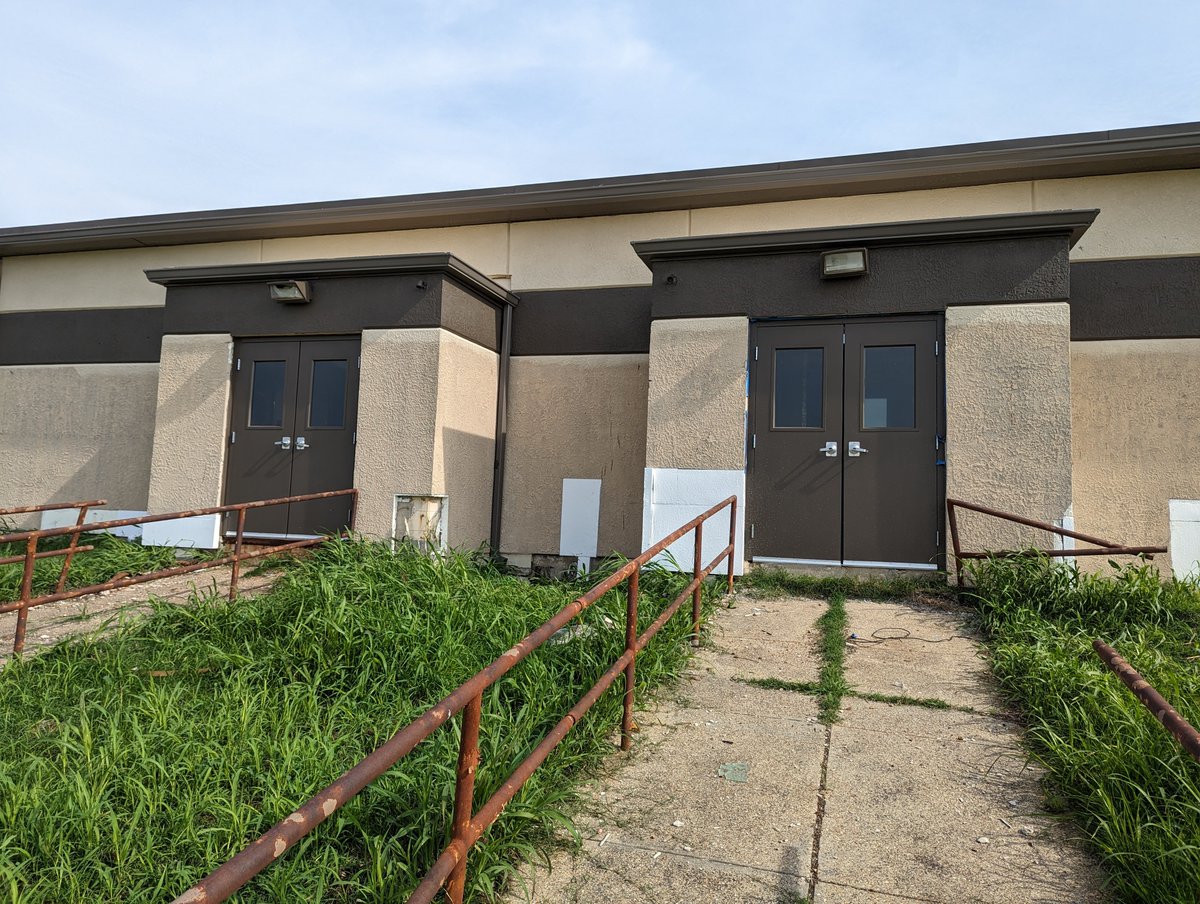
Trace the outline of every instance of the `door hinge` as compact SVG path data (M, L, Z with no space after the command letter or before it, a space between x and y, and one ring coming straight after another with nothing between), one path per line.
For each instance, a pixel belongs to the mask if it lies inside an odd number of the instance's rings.
M940 530L935 530L935 546L940 545Z
M352 431L352 445L356 445L357 441L357 433L356 431Z
M935 357L940 356L940 341L935 340Z
M750 538L753 539L755 538L755 527L754 523L750 523Z
M756 449L756 433L752 433L752 449Z
M231 431L230 438L230 444L234 444L236 441L236 431Z
M759 356L759 348L756 344L754 351L754 360L758 362Z
M357 355L357 368L361 370L361 355Z
M236 360L235 371L240 372L241 366L241 360L239 356Z

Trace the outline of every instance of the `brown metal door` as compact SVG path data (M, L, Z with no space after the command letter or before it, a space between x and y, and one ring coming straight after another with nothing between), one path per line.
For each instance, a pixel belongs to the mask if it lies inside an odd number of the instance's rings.
M752 344L750 449L748 475L748 550L754 561L866 565L935 566L939 549L940 478L938 320L932 317L878 321L755 324Z
M843 400L842 396L843 326L838 324L756 324L751 358L753 387L752 441L748 495L751 530L749 550L755 560L779 558L836 562L841 560Z
M294 426L300 345L297 340L277 341L240 341L236 346L232 391L233 406L230 429L225 494L225 504L287 496L291 494ZM288 513L286 505L247 511L246 532L283 538L288 532ZM227 533L236 530L236 515L226 515L225 528Z
M296 495L348 488L353 485L354 455L358 393L358 366L360 343L358 339L306 340L301 342L292 472L291 494ZM293 535L314 535L336 532L348 525L351 504L349 496L293 504L290 508L289 533Z
M286 340L245 340L237 342L232 386L233 408L225 491L225 503L261 500L352 487L358 386L359 339L290 339ZM349 500L341 498L248 511L245 532L251 537L275 539L334 531L348 524ZM235 516L229 515L224 525L227 535L236 529Z
M939 524L938 459L937 320L914 321L847 323L845 334L845 447L844 456L843 559L849 565L936 565Z

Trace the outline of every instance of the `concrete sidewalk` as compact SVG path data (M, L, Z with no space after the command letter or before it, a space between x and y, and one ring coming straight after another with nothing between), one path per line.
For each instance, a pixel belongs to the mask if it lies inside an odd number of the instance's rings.
M938 699L955 708L939 709L846 697L839 722L829 728L818 721L815 697L794 691L762 689L737 679L772 678L791 682L816 681L819 669L814 624L827 604L809 599L757 599L739 592L732 609L716 611L712 644L697 655L676 698L643 715L633 752L612 756L607 772L587 787L585 811L576 822L583 840L554 854L549 865L526 869L526 887L512 892L513 902L704 902L774 904L865 902L1103 902L1102 873L1074 837L1071 827L1041 809L1040 772L1022 753L1019 726L1005 717L976 640L958 612L894 604L849 601L848 681L860 692Z

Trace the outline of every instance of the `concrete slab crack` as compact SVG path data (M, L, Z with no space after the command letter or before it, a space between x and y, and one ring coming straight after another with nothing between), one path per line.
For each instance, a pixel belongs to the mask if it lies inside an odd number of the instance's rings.
M814 900L819 876L819 859L821 835L826 803L827 786L826 782L831 744L832 726L827 725L820 774L811 854L810 877L808 887L808 900Z

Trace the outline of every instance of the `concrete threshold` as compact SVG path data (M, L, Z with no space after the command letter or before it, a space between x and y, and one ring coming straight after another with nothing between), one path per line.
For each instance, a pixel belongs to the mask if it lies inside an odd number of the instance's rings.
M1039 770L1024 754L1017 722L1003 715L1003 707L965 613L889 603L849 602L848 681L858 692L940 700L955 707L947 710L845 697L839 721L829 727L819 722L815 696L746 684L747 678L802 683L818 679L815 621L826 608L824 601L799 598L760 599L740 591L730 608L716 611L711 644L699 652L674 695L640 716L635 746L629 754L614 753L602 775L586 786L578 819L579 843L567 839L545 864L527 866L508 902L777 904L917 901L935 904L1105 901L1102 874L1068 824L1043 810Z

